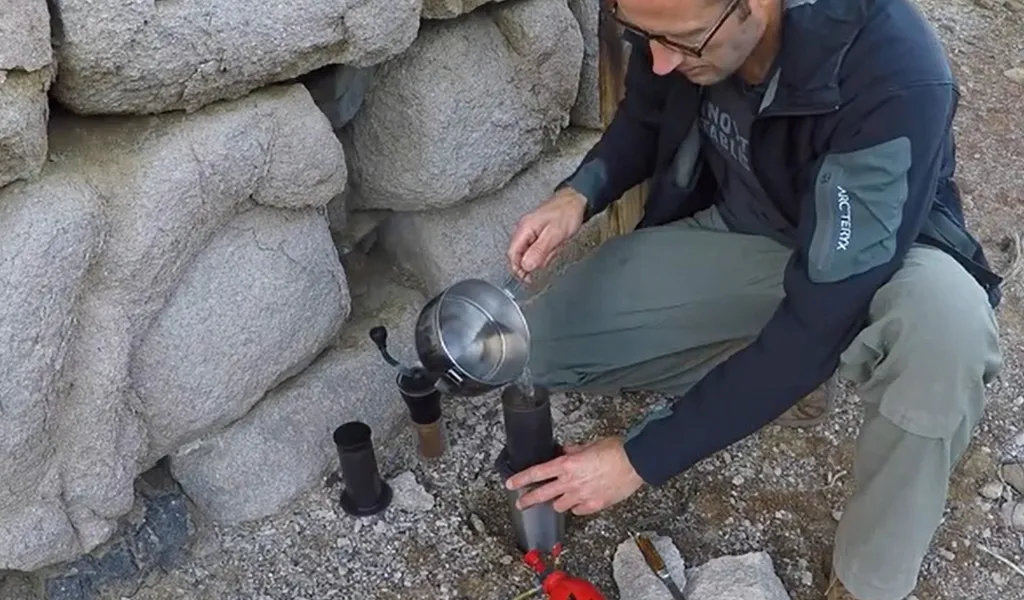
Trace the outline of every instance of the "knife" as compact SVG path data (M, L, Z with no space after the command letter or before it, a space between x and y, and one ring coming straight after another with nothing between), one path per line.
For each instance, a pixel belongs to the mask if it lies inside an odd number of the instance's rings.
M631 534L646 563L665 585L670 592L674 600L686 600L682 592L672 578L666 567L665 562L656 549L653 543L646 537L634 532Z

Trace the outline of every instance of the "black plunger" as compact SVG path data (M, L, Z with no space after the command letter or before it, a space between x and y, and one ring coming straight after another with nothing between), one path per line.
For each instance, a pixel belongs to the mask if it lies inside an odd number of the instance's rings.
M344 485L340 498L340 505L346 513L355 516L367 516L376 514L386 509L392 500L392 489L380 476L373 446L371 428L363 422L353 421L342 425L334 431L333 438L339 456L341 477Z
M557 453L553 435L553 428L549 394L546 388L534 385L534 393L529 395L517 385L508 385L501 394L509 466L514 473L552 459Z

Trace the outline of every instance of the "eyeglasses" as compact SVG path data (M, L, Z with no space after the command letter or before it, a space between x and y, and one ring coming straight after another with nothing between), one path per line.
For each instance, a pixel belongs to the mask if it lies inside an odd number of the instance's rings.
M719 31L726 21L738 7L742 0L732 0L722 14L704 36L702 40L697 46L693 46L673 41L662 35L649 33L620 18L617 13L617 3L613 3L605 9L609 16L629 32L649 41L654 41L665 46L696 58L701 58L706 47L715 34Z

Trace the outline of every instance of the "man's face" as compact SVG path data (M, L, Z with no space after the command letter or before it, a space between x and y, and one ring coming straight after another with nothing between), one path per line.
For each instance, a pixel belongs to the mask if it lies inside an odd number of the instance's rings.
M746 0L746 4L737 5L730 0L616 0L616 18L624 25L647 36L652 54L654 72L662 76L676 70L698 85L712 85L725 79L737 71L758 44L766 28L765 12L761 0Z

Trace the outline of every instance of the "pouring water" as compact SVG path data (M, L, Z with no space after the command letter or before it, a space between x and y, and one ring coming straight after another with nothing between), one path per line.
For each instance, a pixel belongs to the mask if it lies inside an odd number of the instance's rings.
M532 374L528 366L526 366L515 382L515 385L521 389L524 395L524 396L532 398L535 393Z

